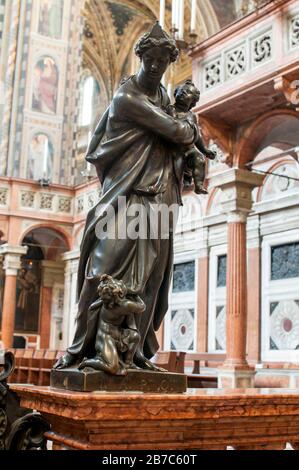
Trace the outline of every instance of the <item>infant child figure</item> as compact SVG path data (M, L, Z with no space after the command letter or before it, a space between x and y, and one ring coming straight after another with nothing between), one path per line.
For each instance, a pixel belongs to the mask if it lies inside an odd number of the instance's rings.
M198 128L198 138L192 147L184 151L184 159L187 160L187 166L191 167L196 194L207 194L207 190L203 186L205 178L205 157L211 159L215 159L216 153L205 147L200 130ZM200 92L191 80L187 80L184 84L177 87L174 92L175 104L167 106L167 111L173 118L184 119L188 118L197 124L196 117L191 110L200 99Z
M98 288L99 297L89 308L90 311L99 310L99 315L97 332L95 345L96 353L96 357L89 359L85 358L79 366L79 369L90 367L96 370L104 371L114 375L126 375L129 368L133 367L133 359L135 352L140 340L140 335L137 329L134 314L141 314L145 309L145 305L141 298L137 295L131 296L127 294L127 289L123 281L119 281L106 274L102 274L99 279L100 282Z

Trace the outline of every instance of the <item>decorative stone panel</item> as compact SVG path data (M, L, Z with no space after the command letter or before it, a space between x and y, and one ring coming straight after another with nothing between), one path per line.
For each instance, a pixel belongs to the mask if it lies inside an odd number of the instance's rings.
M71 211L71 198L67 197L59 197L58 206L58 211L61 212L70 213Z
M93 208L98 201L99 199L99 193L97 190L93 190L88 193L84 194L81 195L76 198L75 205L75 210L76 214L81 214L87 212L92 208Z
M93 193L89 193L87 196L88 208L91 209L96 203L96 193L92 192Z
M299 47L299 14L298 12L295 16L290 19L289 24L289 29L290 47L292 48Z
M216 309L216 322L215 341L215 350L224 351L226 350L226 307L222 305L223 306L217 306Z
M0 206L6 206L8 202L8 189L6 188L0 188Z
M172 310L171 315L171 349L174 350L185 351L189 351L194 349L194 308L181 308L183 309Z
M270 350L295 350L299 349L299 300L283 300L279 302L271 302L270 307Z
M40 198L40 209L52 210L52 206L54 195L46 193L41 193Z
M246 44L244 43L236 48L229 51L225 53L225 75L226 79L234 78L234 77L238 76L246 71Z
M212 61L207 64L206 65L204 69L204 85L206 90L213 88L221 83L221 76L222 64L221 57L218 57L218 58Z
M35 193L31 191L21 191L21 200L20 204L22 208L23 207L33 208L34 206Z
M273 31L271 26L268 30L254 36L248 36L244 38L242 43L234 46L230 46L217 57L209 61L205 61L202 67L202 73L203 91L209 91L217 86L241 75L246 72L251 70L260 65L272 60L274 54L273 47ZM297 17L294 17L290 25L291 44L294 48L299 42L298 34L299 36Z
M79 214L83 212L84 210L84 198L83 196L78 198L77 197L76 204L76 210L77 208L76 212Z
M268 31L264 33L253 39L251 43L252 63L253 67L257 66L272 59L273 53L273 45L272 30L268 30Z

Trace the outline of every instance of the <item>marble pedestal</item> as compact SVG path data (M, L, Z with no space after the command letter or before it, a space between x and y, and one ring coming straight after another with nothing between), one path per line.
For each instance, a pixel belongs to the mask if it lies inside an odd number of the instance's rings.
M254 367L247 366L241 367L231 367L225 363L218 368L218 388L232 388L230 389L238 388L254 388L254 379L256 372Z
M106 372L85 369L80 371L76 368L67 368L69 369L55 370L51 371L51 380L50 385L55 388L68 390L85 392L100 391L119 392L126 391L145 392L168 393L178 393L185 392L187 388L187 377L183 374L164 372L156 372L140 370L130 370L126 376L118 376L105 373Z
M53 449L118 450L166 450L225 449L229 445L239 450L246 449L284 449L287 441L295 448L299 448L299 390L275 389L240 389L232 390L210 389L190 389L184 394L155 394L128 392L111 393L101 392L82 393L25 385L11 385L12 389L19 395L22 407L38 410L51 425L51 431L45 435L53 442Z

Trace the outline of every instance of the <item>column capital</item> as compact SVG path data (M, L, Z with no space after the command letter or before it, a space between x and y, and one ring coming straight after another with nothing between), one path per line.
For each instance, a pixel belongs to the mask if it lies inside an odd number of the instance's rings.
M246 223L247 217L248 212L243 209L239 209L237 210L233 210L228 212L227 217L227 223Z
M6 275L18 276L16 275L21 266L21 257L27 253L28 246L18 246L5 244L0 246L0 253L4 258L3 268L4 268Z
M61 258L62 258L63 261L70 261L74 260L79 259L80 255L80 251L78 247L77 249L63 253Z
M229 214L234 214L234 216L230 216L228 222L245 222L248 214L252 208L252 190L256 187L263 185L264 176L247 170L236 168L232 168L220 174L213 176L210 181L210 187L217 187L222 190L221 201L223 211Z
M68 275L77 272L80 255L80 251L79 248L74 250L67 252L62 255L62 260L65 261L65 274Z

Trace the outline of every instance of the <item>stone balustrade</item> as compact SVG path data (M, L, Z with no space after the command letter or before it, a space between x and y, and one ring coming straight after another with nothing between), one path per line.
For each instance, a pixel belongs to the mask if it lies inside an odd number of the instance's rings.
M199 112L209 103L215 101L215 92L217 88L217 101L229 93L234 95L247 90L262 80L273 80L281 73L283 77L289 65L294 64L299 50L299 12L298 5L292 0L272 2L255 12L234 23L195 47L191 53L193 60L193 73L197 83L202 92L202 98L198 107Z

